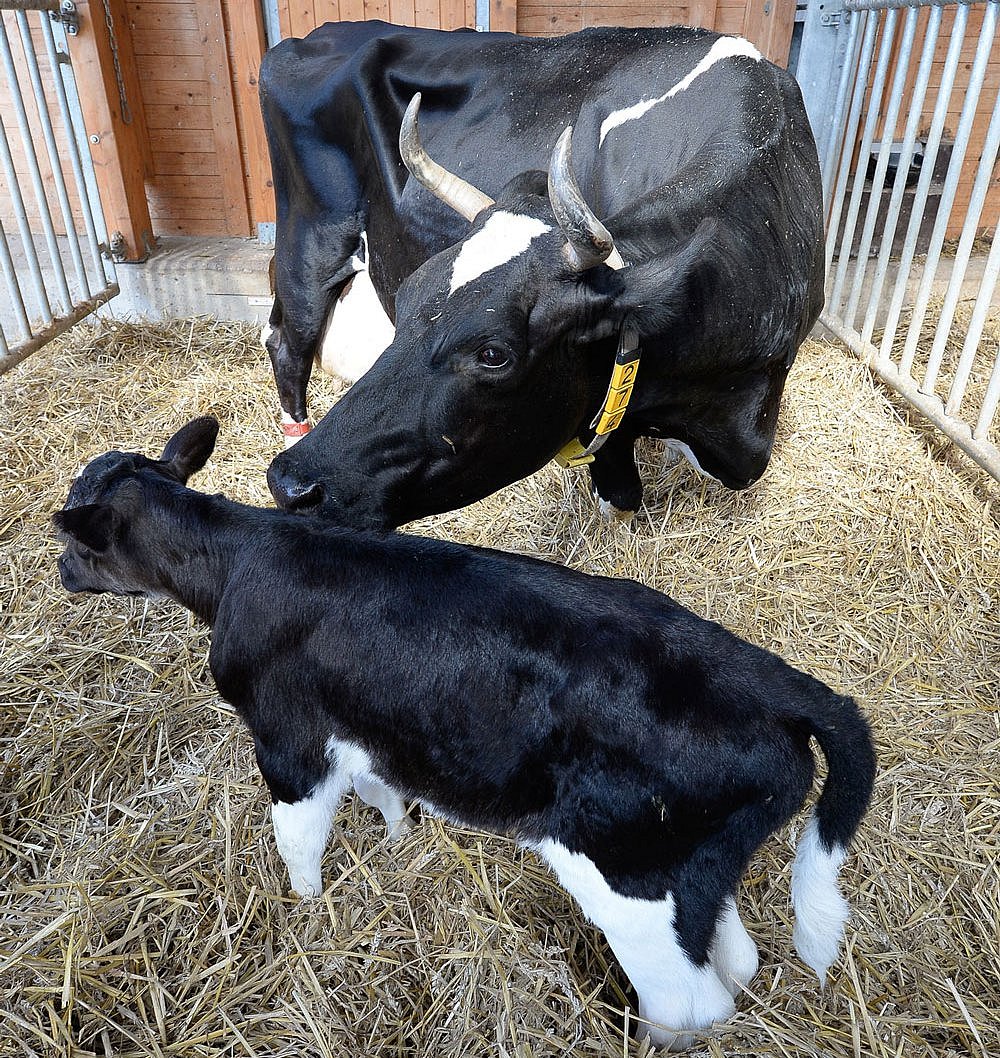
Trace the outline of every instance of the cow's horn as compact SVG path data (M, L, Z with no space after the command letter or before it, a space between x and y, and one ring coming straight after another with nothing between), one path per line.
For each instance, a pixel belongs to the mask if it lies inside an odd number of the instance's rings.
M422 185L468 220L472 222L482 210L494 204L494 200L463 179L450 172L430 158L420 143L417 117L422 95L418 92L412 98L403 116L399 139L399 146L402 159L408 170Z
M622 260L614 245L612 235L591 210L584 199L572 171L572 126L568 126L562 133L552 153L548 178L548 191L554 214L567 239L564 255L571 269L580 272L605 262L616 269L622 267Z

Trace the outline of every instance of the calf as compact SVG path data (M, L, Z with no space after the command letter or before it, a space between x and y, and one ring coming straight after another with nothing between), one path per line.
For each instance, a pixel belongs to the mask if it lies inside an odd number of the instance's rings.
M735 996L757 970L757 951L739 919L734 894L751 854L798 810L812 783L814 763L808 740L815 737L828 762L828 777L797 850L792 881L796 949L822 980L837 953L848 911L836 875L870 798L875 761L869 730L853 701L637 582L594 577L530 558L417 537L347 529L188 490L185 483L210 457L218 431L214 419L200 417L171 438L159 460L113 451L87 465L54 520L67 545L58 566L66 590L169 596L214 628L209 663L220 693L235 706L253 734L259 768L271 793L275 839L296 893L311 897L322 890L321 859L338 803L351 785L397 832L406 825L404 800L414 798L467 825L512 836L544 859L605 937L638 992L641 1015L654 1042L686 1046L688 1034L732 1015Z

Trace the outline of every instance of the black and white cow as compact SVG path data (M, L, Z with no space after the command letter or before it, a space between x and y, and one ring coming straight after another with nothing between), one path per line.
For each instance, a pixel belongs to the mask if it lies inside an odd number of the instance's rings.
M837 953L848 908L837 887L838 870L870 798L875 760L868 727L852 700L638 583L594 577L535 559L406 535L353 530L188 490L184 483L211 455L218 427L212 418L195 419L171 438L159 461L115 451L101 456L84 469L55 521L67 544L58 566L67 590L168 595L213 626L210 668L221 694L232 702L253 733L258 763L272 796L275 839L297 894L321 892L321 860L335 810L351 784L396 832L406 824L404 801L414 798L469 826L509 835L538 853L604 934L634 986L655 1042L686 1043L685 1034L731 1016L736 995L757 970L757 951L736 913L735 893L752 852L798 810L813 781L812 736L828 761L828 777L797 848L792 882L796 949L822 980Z
M701 469L733 489L747 487L762 474L770 457L783 386L798 347L817 317L823 300L821 189L816 150L796 82L744 40L695 29L593 29L555 39L409 29L370 22L331 24L278 45L265 56L259 84L277 194L276 295L267 344L289 430L305 433L307 383L323 332L347 284L363 268L397 331L388 349L310 434L273 461L268 480L279 506L318 510L354 527L392 528L420 516L466 505L562 456L573 466L587 448L595 493L617 510L635 510L643 494L632 451L640 434L668 439ZM634 346L641 358L634 387L608 391L614 368ZM374 356L351 339L352 350L367 365Z

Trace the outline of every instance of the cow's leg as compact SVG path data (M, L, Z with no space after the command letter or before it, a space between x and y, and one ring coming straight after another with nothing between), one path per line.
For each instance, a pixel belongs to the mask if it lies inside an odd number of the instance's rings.
M607 517L629 518L642 503L643 489L634 456L634 436L617 432L611 434L590 465L592 491L597 497L601 511Z
M640 1015L645 1023L639 1031L656 1045L678 1050L692 1045L692 1031L709 1029L714 1022L727 1020L735 1010L734 999L718 977L706 954L700 963L690 956L677 927L677 907L673 894L667 893L662 900L635 899L613 891L594 863L582 854L572 853L557 843L545 841L538 848L565 888L576 898L586 916L603 931L611 948L639 996Z
M389 836L394 839L402 837L411 829L413 824L407 815L405 805L397 792L372 776L355 775L353 779L354 788L360 798L367 804L379 810L385 821Z
M735 898L731 895L726 897L716 925L715 933L709 955L710 961L719 978L735 998L757 973L759 963L756 945L745 929L738 912Z

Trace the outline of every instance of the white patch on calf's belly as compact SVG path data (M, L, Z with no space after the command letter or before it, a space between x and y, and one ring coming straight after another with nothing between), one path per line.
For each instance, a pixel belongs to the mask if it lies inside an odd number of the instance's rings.
M488 272L507 263L527 250L534 239L552 230L550 226L539 219L500 210L490 215L481 230L465 241L453 265L449 295Z
M615 128L641 117L651 109L686 90L694 81L718 62L724 59L737 56L744 56L759 62L762 54L748 41L739 37L722 37L715 42L706 54L686 76L665 94L657 98L643 100L631 106L611 113L602 121L598 146L602 145L607 134Z
M357 257L353 261L360 266L344 295L337 300L327 317L315 358L323 371L351 383L355 382L366 373L393 339L395 331L377 296L368 271Z

